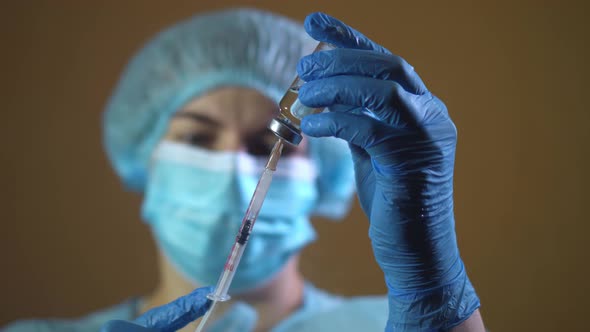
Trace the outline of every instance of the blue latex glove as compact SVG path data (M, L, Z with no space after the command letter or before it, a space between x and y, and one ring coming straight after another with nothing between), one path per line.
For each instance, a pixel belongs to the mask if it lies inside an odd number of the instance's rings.
M384 274L389 293L390 312L387 329L398 331L416 331L445 330L457 325L469 317L479 306L479 301L467 277L457 246L454 226L453 203L453 173L457 132L444 104L428 90L420 78L408 63L341 22L324 14L316 13L306 17L305 28L314 39L335 45L338 49L311 54L298 63L298 75L307 82L300 90L299 100L309 107L329 107L331 111L305 117L300 125L304 133L313 137L335 136L348 141L353 154L358 194L363 209L370 221L369 234L376 259Z
M158 332L177 331L203 315L209 308L211 303L206 296L213 291L213 287L201 287L189 294L179 298L172 302L162 306L149 310L133 322L118 320L113 320L108 322L101 328L101 332Z

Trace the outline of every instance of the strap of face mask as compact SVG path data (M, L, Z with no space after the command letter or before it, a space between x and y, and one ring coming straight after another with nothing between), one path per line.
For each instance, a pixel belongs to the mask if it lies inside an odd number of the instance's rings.
M156 148L152 157L152 161L165 161L207 170L227 172L235 170L237 173L246 175L259 176L263 170L267 161L267 157L255 157L244 152L215 151L193 146L187 144L164 140ZM283 157L279 162L274 177L279 178L294 179L304 181L315 181L318 176L318 171L314 162L309 158L302 156Z
M193 166L200 169L215 171L233 171L236 166L237 157L238 153L226 151L213 151L206 149L193 146L187 144L164 140L156 148L152 156L152 161L162 160L180 164L187 166Z
M282 157L278 162L277 168L273 176L275 178L279 178L294 179L304 181L315 181L318 175L318 171L316 165L311 159L301 156L290 156L288 157ZM268 157L255 157L243 152L239 152L237 156L237 167L240 174L259 176L263 170L267 161Z

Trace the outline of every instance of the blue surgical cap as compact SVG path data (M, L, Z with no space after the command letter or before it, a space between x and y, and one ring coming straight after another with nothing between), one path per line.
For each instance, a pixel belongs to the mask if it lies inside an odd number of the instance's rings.
M107 105L103 119L105 148L112 164L128 189L142 192L147 182L148 167L152 152L166 131L171 115L192 99L212 89L222 86L241 86L255 89L278 102L296 75L296 64L301 57L312 52L318 42L307 35L302 25L287 18L266 12L252 9L233 9L198 15L164 30L147 43L132 59L126 68ZM334 218L342 217L348 210L354 187L354 173L349 149L345 142L334 138L309 138L310 155L319 168L318 188L320 193L315 213Z

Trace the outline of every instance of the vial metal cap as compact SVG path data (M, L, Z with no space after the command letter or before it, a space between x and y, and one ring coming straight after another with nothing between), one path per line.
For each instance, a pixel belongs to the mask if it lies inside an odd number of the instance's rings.
M273 118L268 127L272 132L280 138L289 143L296 146L301 142L302 138L301 131L292 125L281 119Z

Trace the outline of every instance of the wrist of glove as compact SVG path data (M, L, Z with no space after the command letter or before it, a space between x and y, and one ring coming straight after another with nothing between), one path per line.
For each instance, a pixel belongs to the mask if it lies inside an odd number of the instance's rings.
M298 74L306 82L300 89L299 100L308 107L328 107L330 112L306 116L300 125L304 133L314 137L334 136L348 141L352 152L359 200L370 221L369 234L376 260L383 271L389 292L390 313L388 328L397 331L432 330L445 330L457 325L469 317L479 306L479 301L465 271L456 242L453 212L453 178L456 136L456 129L448 114L445 105L428 90L413 68L403 59L371 41L359 32L324 14L318 13L306 17L305 28L312 38L337 46L334 50L318 52L305 57L298 64Z

